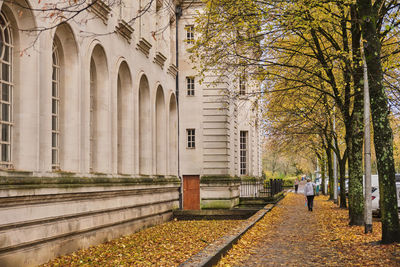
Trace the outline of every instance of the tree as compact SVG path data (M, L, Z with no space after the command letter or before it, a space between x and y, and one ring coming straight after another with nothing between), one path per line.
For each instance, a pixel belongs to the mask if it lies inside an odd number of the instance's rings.
M392 26L400 25L400 21L385 21L385 18L393 13L398 13L400 4L396 1L386 1L378 0L373 2L370 0L357 0L357 4L363 37L363 45L367 66L370 91L372 117L374 133L374 142L377 160L379 180L380 196L380 206L382 217L382 243L400 242L400 228L397 207L396 189L395 180L395 169L393 153L393 139L392 130L390 126L389 115L388 101L383 82L383 73L381 57L382 45L382 40L388 32ZM381 27L385 28L382 33ZM384 27L385 23L389 28Z
M284 91L290 93L294 91L302 91L296 97L307 97L307 95L325 95L332 101L345 128L346 157L348 161L350 182L349 187L349 210L350 224L363 224L362 155L363 121L362 66L360 40L362 32L365 40L365 23L359 19L364 17L360 11L359 2L354 0L332 1L322 1L310 0L292 1L210 0L206 4L206 12L198 17L200 37L195 47L194 57L200 61L202 71L217 68L222 75L232 73L244 66L262 67L260 79L268 78L263 90L269 93L276 91ZM374 1L377 17L368 16L369 22L384 25L385 35L398 25L398 2L394 1ZM378 162L388 159L390 149L390 135L386 134L378 138L381 142L375 141L375 146L382 145L377 152ZM383 119L388 112L387 101L380 101L382 109L376 108L375 126L376 118ZM394 205L394 191L383 190L380 197ZM255 57L246 51L258 51L259 48L263 55ZM385 133L390 126L387 119L382 129ZM341 171L346 167L345 161L341 161ZM374 58L387 57L379 52ZM242 35L242 31L250 31L250 35ZM378 80L383 82L383 71L381 75ZM390 227L387 223L383 223L383 228ZM399 53L399 49L394 49L393 54ZM367 57L370 65L374 61ZM374 51L369 51L365 48L366 54ZM372 92L371 100L375 97Z

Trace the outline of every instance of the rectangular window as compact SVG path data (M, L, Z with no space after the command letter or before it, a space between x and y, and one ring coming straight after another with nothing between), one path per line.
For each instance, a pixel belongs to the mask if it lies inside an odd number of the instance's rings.
M240 131L240 175L244 175L248 174L248 167L247 169L248 161L248 147L247 149L248 143L248 131Z
M194 96L195 83L194 82L194 77L186 77L187 91L187 95L190 96Z
M241 76L239 79L239 95L246 95L246 80L244 76Z
M187 148L195 148L195 129L188 129L186 130L187 132Z
M194 26L192 25L187 25L185 26L186 34L186 42L190 44L193 44L194 42Z

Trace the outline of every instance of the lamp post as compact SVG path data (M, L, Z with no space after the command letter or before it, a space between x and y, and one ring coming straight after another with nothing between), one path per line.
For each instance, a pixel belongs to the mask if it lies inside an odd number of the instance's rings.
M364 219L365 233L372 232L372 202L371 193L372 195L371 186L371 158L370 121L370 104L369 89L367 67L364 53L363 52L363 61L364 83L364 128L365 126L364 137L365 142L364 145L364 162L365 178L364 185L365 190L364 209Z
M335 151L333 154L333 168L334 184L333 188L334 192L333 197L334 195L334 203L337 204L338 202L338 187L337 170L337 157ZM335 132L335 127L336 122L335 117L335 106L333 109L333 132Z

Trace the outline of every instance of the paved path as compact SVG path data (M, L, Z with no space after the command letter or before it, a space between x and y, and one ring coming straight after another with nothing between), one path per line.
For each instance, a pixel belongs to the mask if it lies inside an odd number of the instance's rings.
M318 224L317 217L319 210L317 199L313 212L309 212L305 206L305 199L303 193L303 182L301 187L291 202L284 205L278 204L276 208L281 209L280 214L277 218L268 228L271 228L271 232L267 236L267 238L263 238L257 246L251 252L251 257L245 261L241 262L239 266L325 266L324 258L329 257L337 257L337 252L320 241L315 239L314 232L322 226Z

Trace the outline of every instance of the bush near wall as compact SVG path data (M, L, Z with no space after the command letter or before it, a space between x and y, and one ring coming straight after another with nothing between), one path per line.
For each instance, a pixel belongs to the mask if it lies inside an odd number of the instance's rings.
M296 176L292 176L274 175L268 175L271 173L265 172L265 176L264 180L266 184L268 184L270 179L282 179L283 181L283 186L286 187L292 187L294 186L294 182L296 178L299 178L300 181L300 178Z

